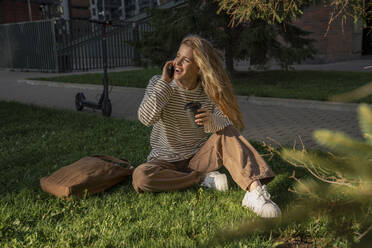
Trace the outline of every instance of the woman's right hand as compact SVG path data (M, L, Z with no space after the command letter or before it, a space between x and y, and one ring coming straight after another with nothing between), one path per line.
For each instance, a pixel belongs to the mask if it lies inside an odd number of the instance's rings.
M169 68L173 67L173 61L167 61L164 66L163 69L161 79L169 83L173 80L174 72L174 70L172 75L171 73L171 69Z

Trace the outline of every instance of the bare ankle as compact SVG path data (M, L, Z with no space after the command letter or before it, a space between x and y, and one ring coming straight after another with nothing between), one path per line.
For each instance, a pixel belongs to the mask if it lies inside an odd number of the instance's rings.
M261 184L259 180L254 180L256 181L253 181L250 185L248 189L249 192L251 192L259 186L261 186Z

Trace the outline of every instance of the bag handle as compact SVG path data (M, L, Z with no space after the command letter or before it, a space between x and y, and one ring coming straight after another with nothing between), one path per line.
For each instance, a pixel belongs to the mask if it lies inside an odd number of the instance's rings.
M96 157L106 161L108 162L112 162L120 164L124 164L130 166L131 166L131 165L130 161L124 158L120 158L120 159L107 155L99 154L95 154L97 155L92 155L92 157Z

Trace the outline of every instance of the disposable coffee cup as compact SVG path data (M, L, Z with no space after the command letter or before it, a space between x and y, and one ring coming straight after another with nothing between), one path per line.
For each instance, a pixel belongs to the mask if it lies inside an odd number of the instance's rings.
M198 102L192 102L194 101L187 103L184 108L189 119L192 124L193 125L197 127L199 126L195 123L195 116L198 112L199 111L197 110L201 108L201 104Z

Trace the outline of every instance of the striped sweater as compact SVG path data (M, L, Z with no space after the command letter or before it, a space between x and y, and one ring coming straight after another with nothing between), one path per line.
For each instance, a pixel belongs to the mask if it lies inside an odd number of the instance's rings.
M194 90L189 90L181 88L174 79L170 84L162 80L160 75L156 75L150 79L149 83L145 91L144 97L138 110L138 118L144 125L153 127L150 139L152 150L147 158L150 161L155 158L171 162L188 159L194 155L208 139L208 133L212 133L221 130L232 123L212 101L208 98L200 83ZM203 126L197 126L192 117L193 115L185 109L185 105L192 101L199 101L203 107L211 112L211 120Z

